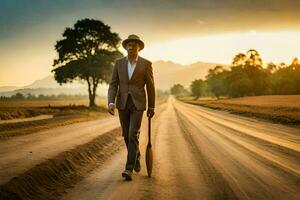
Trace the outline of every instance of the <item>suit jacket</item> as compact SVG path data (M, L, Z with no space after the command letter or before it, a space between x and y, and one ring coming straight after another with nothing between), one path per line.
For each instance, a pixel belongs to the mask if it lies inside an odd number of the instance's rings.
M108 95L108 103L115 103L115 97L116 99L116 108L121 110L125 109L126 104L127 100L128 94L131 94L133 102L138 110L146 110L146 99L145 84L146 86L148 102L148 109L155 108L155 87L153 75L152 63L146 59L139 56L134 70L131 79L129 79L128 74L128 67L127 69L128 60L124 57L117 60L115 62L110 83L109 82Z

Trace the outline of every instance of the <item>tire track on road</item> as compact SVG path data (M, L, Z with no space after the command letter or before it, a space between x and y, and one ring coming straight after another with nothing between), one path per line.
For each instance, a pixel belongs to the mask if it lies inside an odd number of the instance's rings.
M194 115L195 118L197 118L201 121L206 121L206 126L210 128L215 133L217 133L226 140L228 140L237 145L238 145L256 156L260 156L262 160L269 161L269 164L273 165L279 169L283 170L287 173L291 173L293 177L296 176L296 181L300 174L299 168L300 170L300 154L298 151L282 146L277 143L273 143L269 140L264 140L260 137L258 138L248 134L239 129L228 126L222 123L218 123L218 122L207 117L196 111L189 109L188 111L190 115ZM262 143L268 146L261 146Z
M200 112L188 108L181 104L179 107L176 101L177 112L181 122L185 123L189 133L200 149L202 149L216 168L221 171L233 189L240 199L250 198L263 199L271 198L276 199L297 199L299 188L299 177L292 175L288 175L277 169L268 163L265 157L259 159L258 155L251 152L246 148L240 145L234 135L230 135L225 127L215 129L216 124L198 116Z
M207 186L211 191L210 193L211 199L217 199L215 200L222 199L238 199L238 198L227 181L219 170L218 170L214 166L209 160L196 143L190 132L187 128L188 125L185 123L185 119L182 118L177 110L176 109L176 114L178 118L179 125L187 142L189 143L188 147L189 145L190 150L193 154L194 159L197 161L199 171L200 171L203 176Z

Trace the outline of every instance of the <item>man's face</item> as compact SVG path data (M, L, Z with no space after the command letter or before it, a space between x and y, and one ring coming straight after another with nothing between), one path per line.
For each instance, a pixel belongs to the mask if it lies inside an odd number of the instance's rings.
M137 55L140 49L140 48L138 43L134 41L131 41L127 43L126 48L128 55Z

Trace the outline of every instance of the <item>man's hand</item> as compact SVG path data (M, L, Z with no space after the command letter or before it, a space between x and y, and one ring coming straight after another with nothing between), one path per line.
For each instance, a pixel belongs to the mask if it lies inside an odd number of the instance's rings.
M114 103L109 103L108 108L108 112L112 115L114 115L114 111L115 107Z
M155 112L154 113L154 108L148 108L147 113L147 117L153 118L152 117L154 116Z

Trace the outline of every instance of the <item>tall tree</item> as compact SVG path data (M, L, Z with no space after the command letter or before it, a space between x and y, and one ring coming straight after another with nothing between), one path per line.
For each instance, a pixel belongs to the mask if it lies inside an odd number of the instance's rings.
M266 69L268 73L273 74L274 73L278 70L278 66L272 62L271 62L267 64L267 68Z
M186 89L185 89L183 85L179 84L175 84L171 87L170 91L171 89L171 94L176 95L174 96L179 96L186 95L188 93Z
M291 64L292 65L287 66L287 65L283 63L279 69L273 74L272 75L272 84L273 94L284 94L282 95L291 94L300 94L300 66L299 62L297 58L294 58Z
M260 54L254 49L249 49L246 54L242 53L237 54L233 59L232 64L234 66L247 66L262 67L263 62L262 61Z
M296 57L295 57L292 62L291 65L294 66L300 66L300 63L298 58Z
M240 53L235 56L232 63L231 69L227 76L225 81L225 85L227 85L227 94L232 97L246 96L253 95L258 95L270 93L269 76L271 72L271 68L265 70L262 66L263 62L259 53L254 49L249 49L246 54ZM274 66L268 65L272 67Z
M234 66L240 66L245 65L246 61L248 60L247 56L243 53L241 53L237 54L233 59L232 64Z
M110 27L99 20L89 19L77 20L73 28L66 28L63 34L63 39L56 42L55 49L58 54L58 58L54 60L54 65L55 69L52 70L55 79L60 85L77 80L86 81L88 85L89 102L89 106L92 107L96 106L95 101L97 86L102 83L108 83L112 70L115 59L123 55L117 50L121 39L120 39L117 33L111 32Z
M209 70L208 75L206 76L208 88L219 100L220 95L221 96L226 96L227 94L227 88L228 86L225 82L228 75L229 71L225 70L222 66L217 66L214 68Z
M206 92L206 82L204 80L200 79L198 79L194 80L192 83L191 82L190 89L193 97L194 95L195 99L196 101L200 96L204 96Z
M262 68L263 62L260 55L257 50L253 49L251 49L247 51L247 58L248 58L245 64L249 66L253 66L255 67Z

